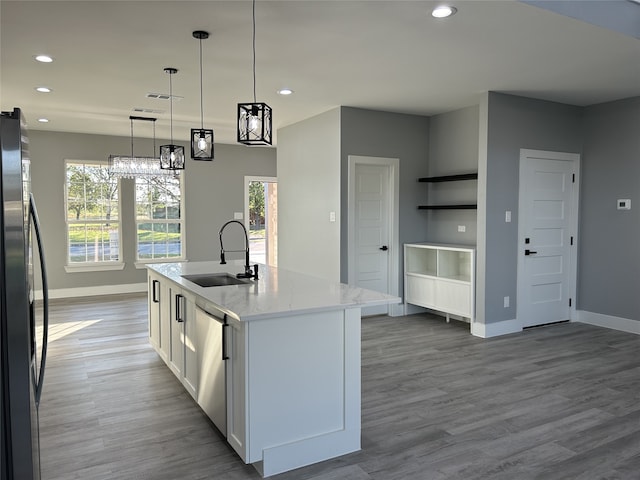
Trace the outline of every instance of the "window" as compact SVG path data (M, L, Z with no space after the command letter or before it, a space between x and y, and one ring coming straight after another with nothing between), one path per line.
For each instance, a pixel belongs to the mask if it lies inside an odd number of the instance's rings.
M136 237L138 261L148 262L169 259L173 260L184 259L184 233L182 214L183 181L180 175L173 176L162 176L143 178L136 178L136 221L137 233Z
M66 161L66 172L65 196L67 237L67 266L79 266L91 264L100 265L111 265L121 263L121 228L119 210L119 200L120 196L118 180L109 174L107 165L96 163L73 161Z

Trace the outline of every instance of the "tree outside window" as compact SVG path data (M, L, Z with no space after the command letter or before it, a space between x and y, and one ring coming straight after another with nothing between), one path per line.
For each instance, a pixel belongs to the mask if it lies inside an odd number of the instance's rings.
M67 230L67 252L68 264L115 262L119 262L121 257L120 247L121 229L119 215L119 187L118 180L110 174L107 166L102 164L71 161L66 162L66 182L65 195L67 216L66 220Z

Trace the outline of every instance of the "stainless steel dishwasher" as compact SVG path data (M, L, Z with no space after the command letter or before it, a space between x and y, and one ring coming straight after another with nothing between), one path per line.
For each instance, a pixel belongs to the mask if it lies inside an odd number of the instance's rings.
M225 437L227 436L226 381L226 360L228 359L226 345L226 330L228 326L225 314L214 315L196 306L196 332L197 354L199 370L199 376L197 402L203 410Z

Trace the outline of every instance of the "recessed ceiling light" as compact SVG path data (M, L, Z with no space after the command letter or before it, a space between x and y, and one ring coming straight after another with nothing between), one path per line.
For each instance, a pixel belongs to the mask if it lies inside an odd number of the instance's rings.
M44 93L48 93L53 92L51 91L53 90L48 87L42 86L34 88L39 92Z
M291 95L293 92L293 90L288 88L283 88L277 91L277 93L281 95Z
M39 62L45 63L49 63L53 62L53 58L47 55L37 55L33 58Z
M38 118L38 122L43 123L48 123L49 121L49 119L42 117L43 118Z
M453 15L457 12L457 8L450 6L443 5L435 8L432 12L432 16L436 18L445 18L449 17Z

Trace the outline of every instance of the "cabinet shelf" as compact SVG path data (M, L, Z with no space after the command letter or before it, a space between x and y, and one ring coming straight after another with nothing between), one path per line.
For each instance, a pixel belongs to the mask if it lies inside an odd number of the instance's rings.
M465 180L472 180L478 178L478 173L469 173L465 174L460 174L441 176L427 177L423 177L418 179L419 182L435 183L442 182L458 181Z
M442 205L424 205L418 206L418 209L423 210L443 210L466 209L477 209L477 204L444 204Z

